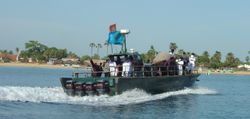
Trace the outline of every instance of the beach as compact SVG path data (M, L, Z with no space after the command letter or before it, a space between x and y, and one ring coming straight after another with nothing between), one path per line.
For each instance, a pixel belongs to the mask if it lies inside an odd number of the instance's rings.
M216 71L199 71L199 73L204 74L209 74L207 75L213 74L217 74L230 75L250 75L250 71L218 71L220 72Z
M75 66L65 66L62 64L54 65L46 64L32 63L0 63L0 68L1 66L10 67L29 67L44 68L72 68Z

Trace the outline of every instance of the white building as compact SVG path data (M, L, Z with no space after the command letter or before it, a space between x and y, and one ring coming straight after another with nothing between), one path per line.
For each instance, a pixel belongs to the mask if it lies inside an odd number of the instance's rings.
M250 65L246 64L242 65L237 66L237 68L245 68L249 70L250 72Z

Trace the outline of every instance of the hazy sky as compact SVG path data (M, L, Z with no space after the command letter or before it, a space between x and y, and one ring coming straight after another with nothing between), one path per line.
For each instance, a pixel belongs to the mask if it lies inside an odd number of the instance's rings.
M200 54L206 50L212 55L217 50L221 51L224 56L227 52L232 52L243 61L247 53L250 49L250 0L159 0L71 0L0 0L0 49L4 49L13 50L17 47L24 50L24 43L30 40L36 40L48 46L54 46L60 48L66 48L70 51L76 52L79 55L90 54L90 50L89 45L91 42L103 44L108 37L108 28L110 24L117 23L117 29L128 28L131 32L128 37L127 44L128 48L133 48L140 52L146 52L152 44L158 51L168 51L169 42L176 42L178 47L187 51L192 51ZM106 48L101 49L102 56L106 54Z

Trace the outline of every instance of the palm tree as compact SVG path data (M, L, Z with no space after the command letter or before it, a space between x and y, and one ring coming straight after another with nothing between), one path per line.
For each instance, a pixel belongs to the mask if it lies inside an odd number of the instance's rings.
M20 52L18 51L20 51L18 47L16 47L16 50L15 48L17 55L16 59L17 63L19 60L19 56Z
M107 48L107 52L106 50L108 56L108 50L109 44L107 40L104 44Z
M91 49L91 56L93 56L93 48L96 47L95 43L90 43L89 46Z
M148 60L152 62L155 57L157 53L157 51L155 50L153 45L151 45L149 50L148 51L146 55L147 55L148 59Z
M174 51L179 47L175 44L177 43L170 42L170 43L169 47L172 53L174 53Z
M183 49L179 49L177 54L181 56L182 56L185 51Z
M250 58L248 55L245 59L247 63L249 62Z
M97 54L99 55L99 48L102 48L102 46L99 42L96 46L97 50Z
M18 55L19 52L19 48L17 46L15 50Z
M214 55L210 58L210 67L212 68L216 68L214 69L219 68L220 68L222 64L221 61L221 57L222 55L220 51L216 51Z

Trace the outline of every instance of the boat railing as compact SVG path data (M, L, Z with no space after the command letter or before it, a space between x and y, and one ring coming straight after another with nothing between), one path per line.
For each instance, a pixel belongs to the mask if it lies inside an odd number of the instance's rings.
M134 66L128 71L126 71L122 70L122 66L119 66L115 67L108 67L115 69L111 71L109 70L100 71L96 71L80 72L75 72L73 73L73 77L79 78L80 77L153 77L170 76L178 76L189 75L198 74L198 70L187 70L186 68L182 69L178 69L178 67L176 66Z

